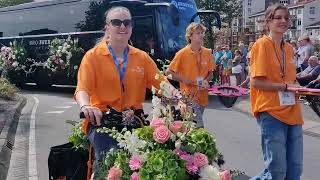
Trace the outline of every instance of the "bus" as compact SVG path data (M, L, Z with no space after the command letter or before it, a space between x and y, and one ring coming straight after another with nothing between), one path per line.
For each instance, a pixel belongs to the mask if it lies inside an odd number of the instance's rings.
M198 10L194 0L52 0L50 1L34 2L8 7L0 8L0 46L10 46L14 41L22 44L27 52L28 57L38 62L46 62L49 57L50 46L55 39L63 41L70 39L77 40L78 45L83 49L82 54L71 60L71 64L76 67L80 64L83 54L97 43L104 35L104 31L105 19L104 14L106 10L113 6L125 6L131 11L134 24L133 31L130 42L134 46L145 51L159 64L157 60L161 60L172 59L176 52L186 45L185 32L186 27L192 22L200 22L200 15L210 13L215 26L221 27L220 17L217 12L210 10ZM22 83L33 82L40 86L49 86L53 84L59 84L76 85L76 72L71 73L68 71L76 71L78 68L70 68L66 68L58 73L43 67L39 66L32 73L12 79L17 84Z

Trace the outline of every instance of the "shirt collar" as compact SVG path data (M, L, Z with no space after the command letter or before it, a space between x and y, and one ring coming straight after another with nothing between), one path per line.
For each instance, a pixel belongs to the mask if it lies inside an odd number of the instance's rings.
M187 47L190 51L191 54L195 54L195 52L191 49L191 45L189 44ZM201 54L203 50L203 49L202 45L199 52Z
M107 47L107 40L103 39L102 41L98 43L96 47L98 54L100 54L106 56L110 55L111 54L108 48ZM137 53L137 49L132 46L128 45L129 49L128 55L133 54Z

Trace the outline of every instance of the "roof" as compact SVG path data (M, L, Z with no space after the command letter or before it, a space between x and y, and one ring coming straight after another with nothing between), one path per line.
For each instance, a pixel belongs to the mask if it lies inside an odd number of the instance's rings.
M315 23L314 23L307 26L306 29L315 28L320 28L320 21Z
M291 9L299 7L304 7L304 5L305 5L312 2L317 1L315 0L308 0L304 2L299 2L295 4L291 4L287 6L289 10L290 9Z

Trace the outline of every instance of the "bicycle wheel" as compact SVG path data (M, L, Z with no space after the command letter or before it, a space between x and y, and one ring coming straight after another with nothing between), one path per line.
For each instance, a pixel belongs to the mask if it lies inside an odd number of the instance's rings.
M225 107L230 108L234 105L238 97L232 97L222 96L218 96L219 100Z

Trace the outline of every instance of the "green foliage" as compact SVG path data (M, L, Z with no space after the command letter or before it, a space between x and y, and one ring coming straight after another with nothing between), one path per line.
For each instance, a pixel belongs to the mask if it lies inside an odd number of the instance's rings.
M183 180L187 177L185 169L181 167L185 167L184 166L180 166L179 162L182 161L178 159L178 158L171 150L167 150L159 149L158 150L151 152L148 157L148 161L146 161L143 165L140 170L140 179L143 180L147 180L151 179L158 180Z
M237 17L240 17L242 13L242 1L238 0L195 0L195 1L197 5L198 9L203 9L214 10L218 12L219 12L219 14L223 16L222 21L222 25L225 27L231 28L231 24L233 19ZM211 22L212 17L210 16L203 16L202 18L201 16L202 23L209 29L206 33L205 42L205 46L208 47L213 48L213 46L214 42L218 35L213 33L213 22Z
M141 128L135 130L138 135L139 138L143 140L149 141L153 141L153 131L151 127L149 126L143 126L145 127Z
M0 0L0 7L4 7L16 5L30 2L33 2L33 0Z
M89 148L89 142L87 137L83 131L82 126L83 121L81 121L76 123L72 129L72 133L69 137L69 142L71 142L74 146L75 149L80 150L88 150Z
M10 83L7 79L1 78L0 79L0 97L6 99L12 99L15 95L18 90L14 85L10 84Z
M208 158L209 162L213 161L216 157L218 152L216 148L215 140L213 136L209 132L202 128L198 128L200 129L195 129L190 132L187 134L185 144L183 144L186 149L186 151L192 154L196 152L199 152L204 154L208 156Z
M122 173L121 180L130 180L131 178L131 171L129 167L129 155L123 150L119 149L117 150L113 150L109 151L103 163L98 165L100 166L98 172L96 172L95 176L97 180L105 180L108 175L108 170L114 166L115 166L119 167L122 171Z
M316 52L320 52L320 44L315 44L315 50Z

